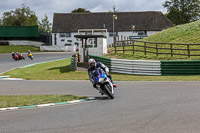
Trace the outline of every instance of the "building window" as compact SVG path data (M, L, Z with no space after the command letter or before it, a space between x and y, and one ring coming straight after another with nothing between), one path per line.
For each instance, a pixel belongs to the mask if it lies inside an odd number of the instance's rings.
M66 33L66 37L71 37L71 33Z
M92 32L85 32L85 35L92 35Z
M60 33L59 36L61 37L65 37L65 33Z
M142 36L146 34L145 33L144 31L138 31L138 36Z
M109 37L113 37L113 33L114 32L109 32ZM118 32L116 32L114 33L117 37L118 36Z
M87 40L87 48L94 48L92 47L96 48L97 46L97 38L91 38Z
M65 37L71 37L71 33L61 33L59 34L60 38Z

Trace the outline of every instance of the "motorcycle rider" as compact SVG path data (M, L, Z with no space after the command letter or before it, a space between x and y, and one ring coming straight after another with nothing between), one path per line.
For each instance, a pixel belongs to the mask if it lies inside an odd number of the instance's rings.
M28 50L28 55L32 53L30 52L32 51Z
M113 83L112 78L110 74L109 73L109 68L102 63L101 62L97 62L93 59L89 59L88 63L89 65L88 71L89 79L92 83L94 88L96 88L96 82L95 84L94 79L96 74L96 70L98 69L102 69L105 73L107 76L108 77L109 77L113 85L113 87L117 87L116 83L115 85L114 82Z
M15 52L12 52L12 58L14 59Z

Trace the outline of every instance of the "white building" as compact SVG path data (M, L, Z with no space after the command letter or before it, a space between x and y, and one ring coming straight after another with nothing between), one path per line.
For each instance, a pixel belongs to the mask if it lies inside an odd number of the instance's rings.
M78 35L78 30L81 29L103 29L107 30L106 37L107 35L107 44L113 44L113 29L117 39L122 40L129 38L131 36L149 36L161 31L170 27L172 27L172 24L170 20L160 12L155 11L152 11L148 12L114 12L116 13L110 12L88 13L55 13L54 16L53 20L52 39L52 46L73 46L79 44L81 44L81 41L75 38L74 35ZM106 33L98 32L96 32L92 33L92 31L88 31L84 33L80 33L80 34L89 35L91 34L96 35L101 35ZM117 19L113 19L113 15L117 15ZM133 30L132 26L135 26L135 29Z

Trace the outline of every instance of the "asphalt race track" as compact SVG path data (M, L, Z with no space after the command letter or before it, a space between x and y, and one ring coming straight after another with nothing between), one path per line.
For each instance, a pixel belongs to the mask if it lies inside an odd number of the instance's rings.
M12 53L8 54L0 54L0 74L11 69L19 67L30 64L41 62L54 60L59 59L68 58L74 53L60 52L48 52L44 53L33 53L33 60L32 60L27 57L27 53L23 53L23 55L25 58L25 60L16 61L12 59L11 54Z
M70 94L96 97L96 100L81 103L58 106L14 110L2 111L0 113L0 133L199 133L200 129L200 82L196 81L190 82L147 82L149 81L142 82L116 81L118 87L115 91L115 100L110 100L105 96L101 96L92 86L89 81L32 81L28 80L16 81L0 80L0 95L22 95L51 94L60 94L64 95Z

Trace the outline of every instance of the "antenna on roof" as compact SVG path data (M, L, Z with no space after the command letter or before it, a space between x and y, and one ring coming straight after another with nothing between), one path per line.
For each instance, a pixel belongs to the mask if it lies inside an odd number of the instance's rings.
M120 11L115 9L117 8L114 4L113 7L112 6L114 14L115 12L119 12Z
M113 5L113 12L116 12L116 7L117 6Z

